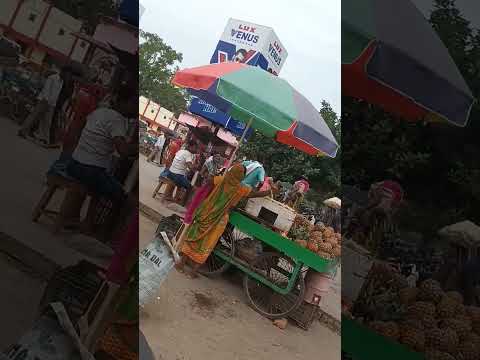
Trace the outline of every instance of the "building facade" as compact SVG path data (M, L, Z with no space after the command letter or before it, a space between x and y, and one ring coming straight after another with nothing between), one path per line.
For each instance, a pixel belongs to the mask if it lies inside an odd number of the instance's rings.
M71 60L82 62L88 50L89 44L84 41L80 41L74 34L80 32L82 28L82 21L76 19L54 7L49 1L39 0L1 0L0 29L1 33L19 44L22 49L22 55L29 59L33 62L40 65L46 62L65 62Z

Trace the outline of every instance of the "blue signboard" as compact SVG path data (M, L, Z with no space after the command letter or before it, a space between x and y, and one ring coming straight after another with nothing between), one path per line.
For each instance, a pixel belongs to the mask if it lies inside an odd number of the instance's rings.
M193 114L203 117L205 119L221 126L233 134L237 136L241 136L244 131L246 126L245 123L237 121L230 116L220 111L213 106L202 100L198 98L193 98L190 105L188 110ZM247 139L252 135L253 129L248 130L245 139Z

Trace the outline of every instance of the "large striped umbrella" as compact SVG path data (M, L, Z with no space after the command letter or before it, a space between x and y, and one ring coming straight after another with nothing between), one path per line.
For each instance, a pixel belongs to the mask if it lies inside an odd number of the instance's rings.
M473 95L445 46L421 12L408 0L342 0L342 94L359 98L371 103L383 106L386 110L412 120L447 121L459 126L466 126L474 100Z
M240 63L230 62L209 65L177 71L172 81L174 85L187 88L191 94L200 98L236 119L245 123L269 137L274 138L279 142L289 145L312 155L324 154L331 157L335 157L339 146L330 129L314 106L285 80L275 76L259 68Z

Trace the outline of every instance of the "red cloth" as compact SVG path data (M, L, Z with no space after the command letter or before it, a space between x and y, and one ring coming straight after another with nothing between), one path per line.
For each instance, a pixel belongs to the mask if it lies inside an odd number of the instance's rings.
M97 104L99 100L100 92L95 92L95 90L88 87L81 87L78 91L75 102L72 106L73 113L73 117L63 138L63 152L72 153L76 147L82 131L86 122L87 116L97 108Z
M214 186L206 184L199 188L196 192L189 205L188 205L186 213L184 219L184 223L187 224L191 224L195 211L200 205L208 196L212 190Z
M309 189L309 183L307 181L303 180L296 181L294 185L299 189L303 187L303 189L302 193L307 193Z
M166 161L166 168L170 168L171 165L175 157L176 153L180 150L182 145L182 141L180 140L175 140L171 142L168 148L168 157Z
M403 199L403 194L404 196L403 190L399 183L390 180L386 180L382 182L382 187L387 190L391 192L393 195L393 201L397 203L401 202Z

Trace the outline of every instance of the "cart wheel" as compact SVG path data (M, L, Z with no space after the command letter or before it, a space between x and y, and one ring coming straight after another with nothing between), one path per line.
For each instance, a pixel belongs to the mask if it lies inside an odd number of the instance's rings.
M291 292L285 295L279 294L269 287L245 274L244 281L244 290L254 310L266 317L272 319L282 318L294 311L302 304L304 300L305 286L304 279L301 273L297 277L294 287ZM258 257L254 262L252 266L254 271L277 286L282 288L286 288L295 266L293 260L279 253L265 253Z
M217 276L225 272L230 268L231 264L220 258L213 253L209 257L204 264L198 269L198 272L203 275L209 277ZM234 256L235 252L236 231L234 229L229 223L217 244L216 249L222 251L232 257Z

